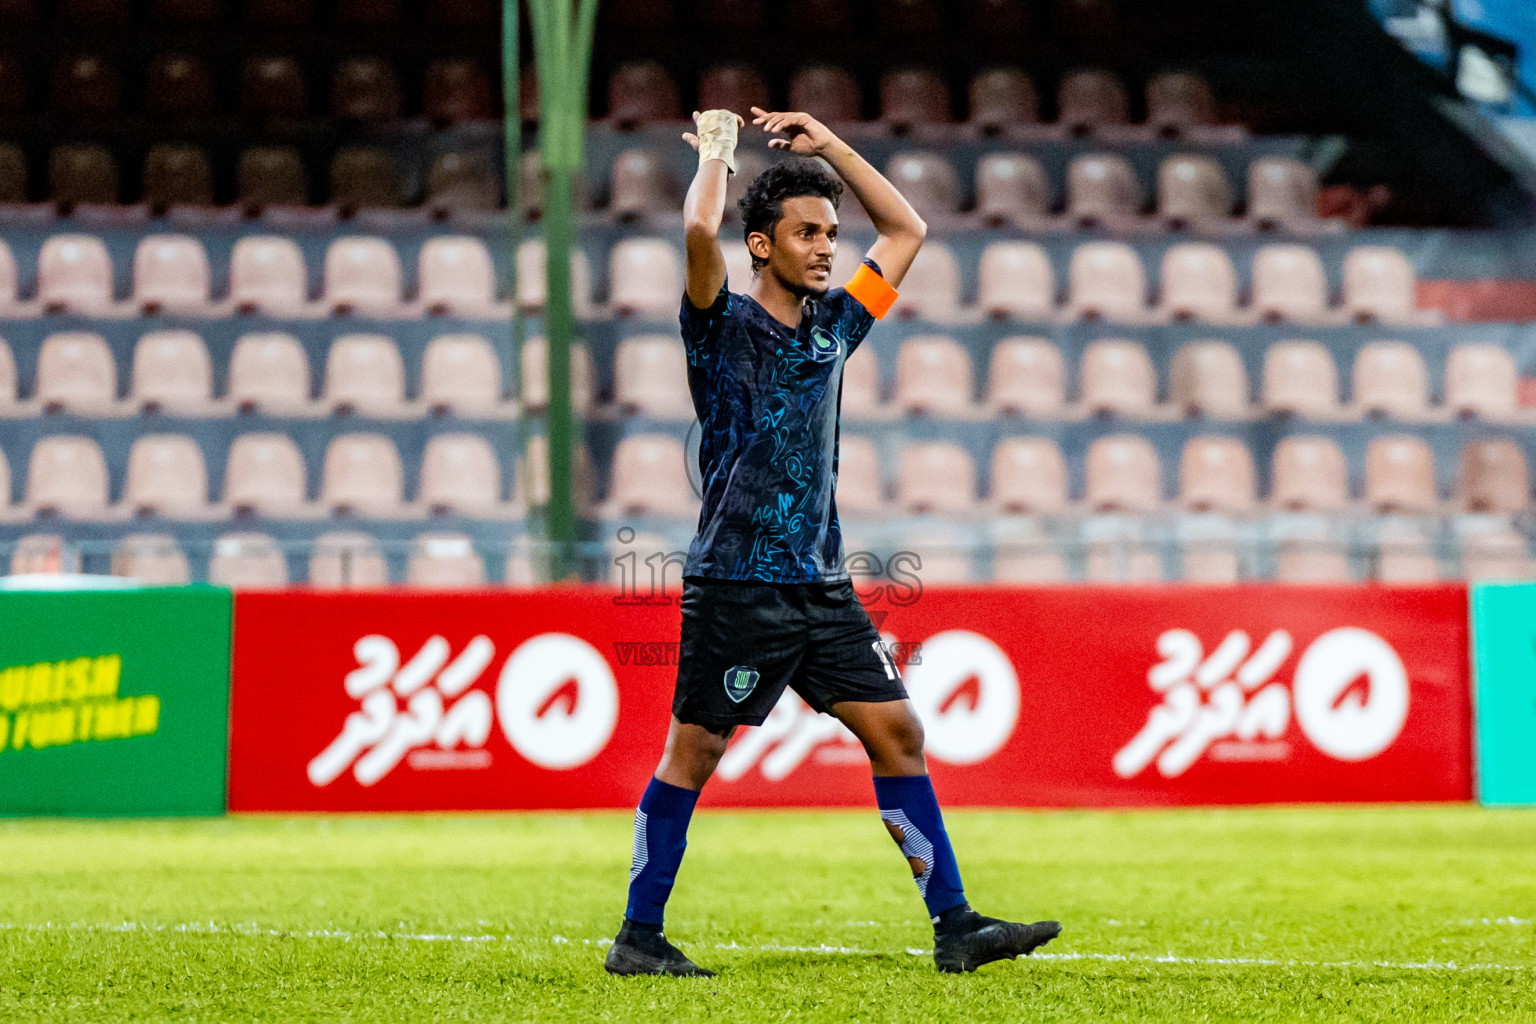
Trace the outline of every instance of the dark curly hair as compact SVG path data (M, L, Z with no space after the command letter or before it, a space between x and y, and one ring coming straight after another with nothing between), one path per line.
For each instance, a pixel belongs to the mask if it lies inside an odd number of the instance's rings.
M745 239L755 232L762 232L771 239L778 223L783 218L783 200L807 195L825 198L836 208L844 189L843 183L813 158L792 158L772 165L755 178L738 204L742 217ZM754 271L760 270L767 262L753 254L752 261Z

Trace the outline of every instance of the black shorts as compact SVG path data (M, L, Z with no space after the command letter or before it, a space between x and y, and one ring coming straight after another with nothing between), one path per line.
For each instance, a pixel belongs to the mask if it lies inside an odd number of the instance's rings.
M788 686L819 713L842 701L883 702L906 699L907 694L892 659L848 580L840 583L772 584L694 578L684 580L680 653L673 712L677 719L721 734L736 725L761 725Z

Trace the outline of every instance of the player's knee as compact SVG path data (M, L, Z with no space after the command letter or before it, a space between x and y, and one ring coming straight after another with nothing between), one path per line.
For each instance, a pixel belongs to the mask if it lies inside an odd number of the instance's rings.
M921 720L914 714L910 713L898 719L892 726L890 738L892 748L902 756L908 758L921 758L925 740L925 734Z
M699 727L687 727L677 731L669 740L665 756L671 763L691 777L700 785L709 778L727 748L729 734L721 735Z

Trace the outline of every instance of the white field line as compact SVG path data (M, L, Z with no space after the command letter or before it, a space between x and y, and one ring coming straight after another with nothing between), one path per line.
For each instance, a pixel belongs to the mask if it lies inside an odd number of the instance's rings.
M460 934L375 931L357 932L333 929L289 930L264 928L253 923L186 922L177 924L151 924L125 921L118 923L60 922L0 923L0 932L39 932L80 931L106 933L169 933L317 939L327 939L345 942L379 940L410 942L485 943L519 943L528 941L526 937L503 934ZM1033 953L1032 959L1055 962L1087 961L1113 963L1173 964L1191 966L1270 967L1321 969L1378 969L1404 971L1481 972L1530 972L1536 966L1487 963L1457 963L1453 961L1313 960L1229 957L1195 957L1170 954L1124 954L1085 952ZM735 942L714 944L715 949L752 952L784 952L864 956L890 952L824 944L811 946L771 944L744 945ZM548 940L560 945L579 941L583 945L606 947L613 941L608 938L575 940L556 934ZM931 949L906 947L905 954L930 957Z

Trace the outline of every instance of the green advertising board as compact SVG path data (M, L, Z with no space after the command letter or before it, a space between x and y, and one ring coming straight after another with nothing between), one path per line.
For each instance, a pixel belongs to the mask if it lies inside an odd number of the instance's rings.
M211 586L77 591L0 591L0 814L213 814L225 809L232 598L229 591Z
M1474 584L1471 597L1477 747L1476 758L1480 800L1489 805L1536 804L1536 584Z

